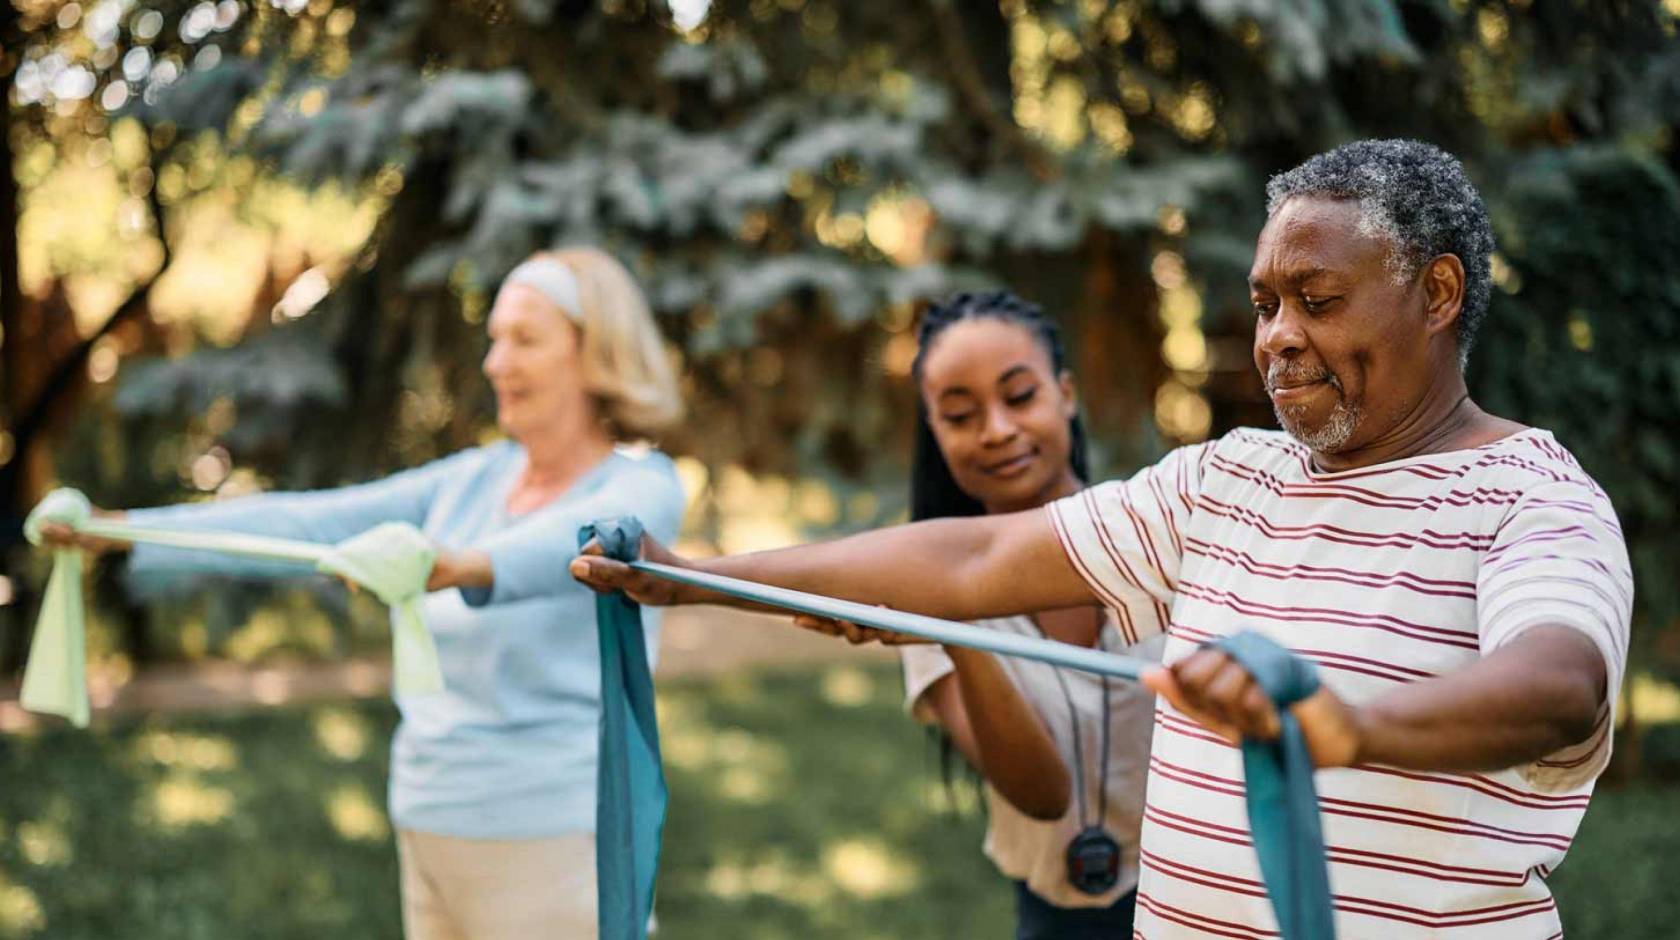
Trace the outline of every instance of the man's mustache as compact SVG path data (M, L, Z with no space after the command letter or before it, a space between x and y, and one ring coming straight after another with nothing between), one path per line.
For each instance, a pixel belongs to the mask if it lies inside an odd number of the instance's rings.
M1282 387L1297 386L1326 380L1334 390L1340 391L1341 385L1336 375L1321 367L1313 366L1298 361L1274 359L1270 364L1264 379L1265 388L1269 392L1274 392Z

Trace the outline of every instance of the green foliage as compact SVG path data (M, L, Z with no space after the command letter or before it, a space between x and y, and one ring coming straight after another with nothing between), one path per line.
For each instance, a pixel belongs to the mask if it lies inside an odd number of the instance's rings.
M1672 275L1680 261L1680 183L1670 169L1647 157L1618 148L1603 146L1538 152L1513 163L1496 220L1508 269L1484 334L1472 356L1474 391L1485 406L1552 430L1612 496L1633 553L1641 619L1637 640L1651 654L1645 664L1680 676L1680 648L1658 655L1663 628L1680 621L1680 587L1672 575L1680 566L1680 441L1673 416L1680 411L1680 282Z

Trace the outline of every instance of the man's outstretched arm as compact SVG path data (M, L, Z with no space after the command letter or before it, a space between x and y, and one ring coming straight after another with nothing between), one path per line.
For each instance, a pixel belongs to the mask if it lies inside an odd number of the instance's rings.
M1580 631L1563 625L1535 625L1467 667L1432 679L1405 684L1362 706L1350 706L1325 687L1293 707L1318 767L1371 763L1418 770L1489 771L1525 765L1592 737L1608 692L1606 662L1594 643ZM1241 736L1272 738L1278 734L1278 714L1249 673L1223 652L1209 647L1145 677L1145 682L1185 713L1234 741Z

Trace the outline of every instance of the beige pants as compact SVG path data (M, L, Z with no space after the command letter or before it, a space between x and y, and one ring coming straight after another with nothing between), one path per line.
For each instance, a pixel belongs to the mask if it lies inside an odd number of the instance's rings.
M597 937L597 903L593 833L527 840L464 839L408 830L398 830L403 922L406 940L593 940Z

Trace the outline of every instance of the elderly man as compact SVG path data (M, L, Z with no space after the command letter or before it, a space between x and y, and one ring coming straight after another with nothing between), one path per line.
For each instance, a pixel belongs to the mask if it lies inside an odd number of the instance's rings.
M1565 854L1610 751L1611 724L1628 638L1633 583L1623 540L1607 496L1549 433L1483 412L1469 397L1461 370L1489 301L1492 235L1483 203L1455 158L1417 141L1367 141L1340 147L1275 178L1249 281L1255 316L1254 360L1286 433L1241 429L1210 443L1182 448L1128 480L1103 484L1034 512L899 526L819 545L690 564L647 546L658 558L729 575L951 618L974 619L1099 601L1111 608L1128 641L1166 632L1166 667L1145 678L1159 693L1141 849L1138 935L1256 938L1276 935L1248 832L1237 736L1275 736L1278 716L1245 670L1204 643L1246 629L1259 630L1318 666L1325 686L1295 709L1315 760L1338 929L1341 936L1559 937L1559 916L1544 879ZM572 570L599 588L622 587L646 603L714 602L718 599L590 556ZM1016 445L1008 414L986 417L998 454Z

